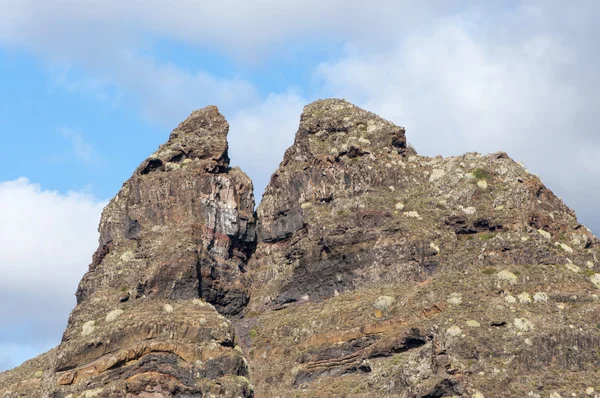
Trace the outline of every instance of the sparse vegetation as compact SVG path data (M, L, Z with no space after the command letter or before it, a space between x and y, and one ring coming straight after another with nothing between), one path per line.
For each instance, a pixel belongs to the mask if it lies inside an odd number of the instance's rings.
M489 240L495 237L496 235L496 233L492 233L490 231L489 233L485 233L480 236L480 240L485 241Z
M475 178L479 180L488 180L491 178L491 174L489 172L482 168L478 168L474 170L473 171L472 173Z
M149 183L156 177L159 190L166 178L174 180L163 202L140 203L140 211L121 213L138 193L124 191L103 218L131 224L128 213L145 227L136 240L117 235L102 265L88 274L81 284L91 299L80 300L63 343L44 367L36 363L30 370L44 369L45 377L34 383L53 390L59 377L66 383L59 394L80 394L80 389L104 379L121 386L123 373L112 371L152 361L157 367L147 380L172 373L174 383L193 381L201 391L225 391L245 397L252 396L250 381L239 373L247 366L256 385L256 396L316 397L343 396L451 395L452 382L471 397L496 396L527 396L527 376L536 378L532 391L549 380L578 392L594 375L588 370L599 363L588 351L599 345L597 310L600 292L600 254L593 238L554 195L537 195L542 188L502 153L485 157L473 154L451 158L414 156L402 146L403 133L360 112L361 124L335 116L318 125L305 117L297 145L273 177L259 211L253 213L251 188L242 186L246 178L220 168L203 176L204 159L170 175L142 177ZM367 156L334 158L354 144L370 150ZM77 366L56 376L56 355ZM223 368L216 380L206 376L212 361ZM100 363L106 370L85 379L89 366ZM202 189L187 189L190 178L202 178ZM140 187L139 196L154 198L151 185ZM188 217L190 202L199 204L198 216ZM212 266L218 266L213 285L204 286L212 277ZM256 240L257 221L264 236ZM135 281L150 281L137 290ZM584 372L571 371L580 364ZM350 112L345 104L339 112Z
M350 216L351 214L349 210L347 209L341 209L336 212L337 217L342 218L346 218Z
M392 356L391 363L392 366L397 366L405 362L406 360L406 359L402 353L398 353L400 354L395 354ZM600 324L599 327L600 329Z
M258 332L257 328L253 328L249 331L248 335L252 340L258 336Z

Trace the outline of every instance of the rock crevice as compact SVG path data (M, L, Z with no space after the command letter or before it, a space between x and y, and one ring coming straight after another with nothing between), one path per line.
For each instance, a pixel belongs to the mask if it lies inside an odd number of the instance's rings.
M193 112L148 159L144 160L101 214L99 247L76 292L77 301L59 347L0 376L0 393L3 398L22 397L232 397L436 397L453 396L502 397L595 395L600 356L599 301L600 276L598 239L576 220L575 214L537 178L502 152L485 156L475 153L449 158L420 156L407 143L405 129L342 100L329 98L305 106L294 141L270 181L256 212L251 180L239 169L230 167L227 138L229 124L214 105Z

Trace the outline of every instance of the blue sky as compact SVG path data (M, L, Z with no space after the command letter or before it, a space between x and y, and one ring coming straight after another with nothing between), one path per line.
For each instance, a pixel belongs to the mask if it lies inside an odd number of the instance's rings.
M161 129L134 116L130 110L114 104L95 93L75 93L57 83L50 67L29 54L19 51L0 50L0 74L5 77L0 82L0 127L2 131L2 156L11 166L0 169L0 180L6 181L25 176L47 188L62 191L85 189L102 198L112 196L120 186L119 180L123 180L146 153L152 152L161 136Z
M2 154L12 167L0 170L0 180L9 180L25 176L47 188L64 192L70 190L86 190L100 198L109 198L117 192L121 184L145 157L164 141L170 131L196 107L204 107L206 103L182 107L169 115L157 117L143 112L136 97L139 93L126 91L109 81L97 81L80 66L48 63L27 52L13 49L0 48L0 74L8 78L0 80L0 121L4 142ZM226 79L238 79L251 82L257 98L288 89L310 92L312 83L308 65L327 55L323 49L299 49L298 53L265 60L262 65L245 64L211 49L195 47L165 39L157 39L151 48L144 48L144 54L167 64L173 64L190 74L204 72ZM26 146L27 155L13 148Z
M373 0L367 3L358 0L226 1L95 0L81 1L0 0L0 155L4 165L0 172L0 371L57 345L73 304L75 288L97 245L97 226L102 208L142 160L166 140L170 131L193 110L215 103L230 121L230 154L233 164L241 166L254 180L257 199L294 137L303 105L320 97L342 97L406 127L408 139L421 154L451 156L470 151L486 153L504 150L536 174L577 212L581 221L598 233L600 226L597 198L600 193L600 138L596 119L600 111L597 39L600 33L600 4L583 0L568 6L556 0L506 1L477 4L458 0L439 2Z

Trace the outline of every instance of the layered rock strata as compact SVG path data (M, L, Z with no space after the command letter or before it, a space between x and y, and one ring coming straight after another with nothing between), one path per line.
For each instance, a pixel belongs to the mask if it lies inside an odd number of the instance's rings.
M274 398L295 390L297 397L445 397L458 396L515 397L581 394L595 387L600 363L600 335L598 327L599 242L566 205L525 168L501 152L485 156L474 153L449 158L420 156L406 143L405 130L342 100L322 100L306 106L294 141L272 177L258 208L258 246L248 265L252 282L251 298L241 333L253 336L245 341L257 396Z
M474 153L449 158L420 156L407 143L404 129L342 100L320 100L305 107L295 139L269 183L255 216L251 181L239 170L230 168L227 153L227 123L214 106L195 112L172 133L168 142L142 164L105 209L100 226L100 246L77 291L77 303L59 347L0 376L0 392L5 397L290 397L537 397L600 396L600 280L599 241L539 179L502 152L484 156Z
M167 143L142 163L103 212L100 224L100 245L76 292L77 303L49 370L51 378L46 394L54 397L77 396L120 397L201 396L246 397L253 395L247 378L248 366L235 343L234 331L230 321L223 316L239 313L248 301L248 287L245 282L246 262L255 244L254 196L251 180L241 170L229 168L227 136L229 126L216 107L208 107L193 113L172 132Z

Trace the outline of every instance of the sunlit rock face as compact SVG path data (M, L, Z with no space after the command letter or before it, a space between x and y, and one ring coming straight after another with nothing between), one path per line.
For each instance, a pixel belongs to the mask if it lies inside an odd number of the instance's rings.
M245 342L251 365L251 379L258 396L275 397L294 390L299 396L406 397L524 397L532 394L583 394L597 376L600 334L593 317L599 315L598 290L594 283L598 268L598 239L576 220L574 212L517 162L501 152L484 156L474 153L449 158L420 156L407 143L404 129L343 100L319 100L305 107L295 139L272 177L257 211L258 244L248 266L253 285L243 331L251 337Z
M251 180L238 169L229 169L227 137L229 126L216 107L208 107L195 112L172 132L168 141L142 163L103 212L100 224L100 246L77 291L77 306L73 311L58 352L55 367L57 382L64 390L79 393L83 386L101 389L103 394L111 397L126 393L130 396L168 396L180 394L187 396L250 396L251 389L247 379L247 364L239 351L235 350L233 326L223 315L235 315L244 308L249 298L245 276L247 260L255 245L254 197Z
M406 140L405 129L340 99L319 100L305 107L295 139L272 178L255 213L251 180L239 169L229 167L227 151L228 124L215 106L196 111L175 129L167 142L141 164L102 213L99 247L77 291L77 301L60 346L0 376L0 398L175 397L408 397L539 397L600 396L600 292L599 241L542 182L503 152L483 156L474 152L449 158L419 156Z

